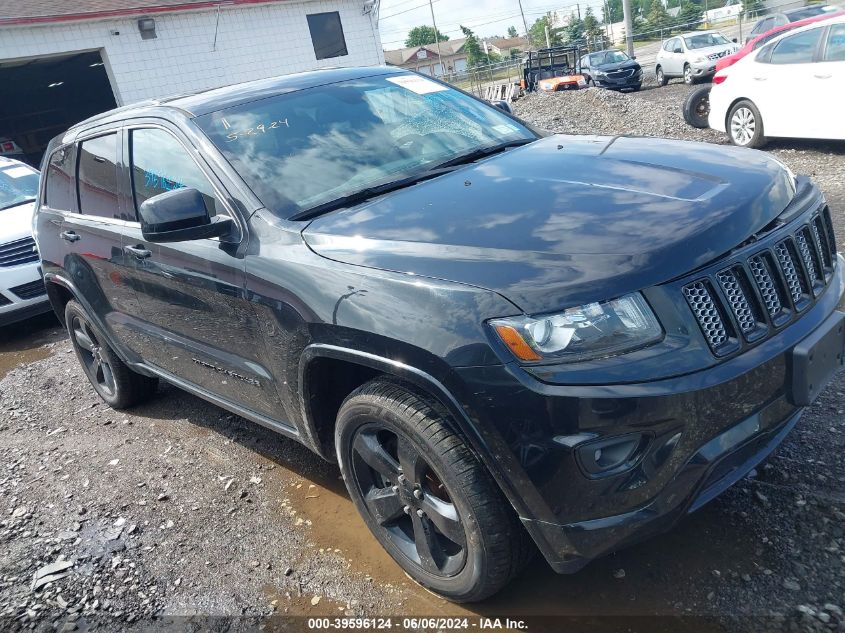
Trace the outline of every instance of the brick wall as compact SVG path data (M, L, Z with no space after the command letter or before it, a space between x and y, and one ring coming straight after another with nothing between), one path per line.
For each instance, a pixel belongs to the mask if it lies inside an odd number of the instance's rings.
M79 51L100 50L119 106L140 100L328 66L378 65L385 63L377 27L363 11L363 0L317 0L311 1L220 8L216 47L214 43L217 10L151 15L155 18L157 38L143 41L136 25L139 16L107 20L59 23L54 25L5 27L0 30L0 59L36 57ZM307 14L339 10L349 55L320 61L316 59L306 18Z

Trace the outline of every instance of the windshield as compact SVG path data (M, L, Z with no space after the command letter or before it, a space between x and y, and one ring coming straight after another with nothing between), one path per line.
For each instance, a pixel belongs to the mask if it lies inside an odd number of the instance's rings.
M311 88L263 99L198 117L196 122L249 185L264 205L280 217L287 218L377 185L420 175L443 163L478 150L521 140L534 140L536 135L514 119L460 92L419 76L407 74L364 78Z
M806 18L813 17L826 13L835 11L836 8L825 5L816 5L818 6L808 7L797 11L789 12L788 17L789 21L792 22L798 21Z
M590 55L590 66L597 66L605 64L610 64L624 62L630 58L622 51L605 51L607 52L598 53Z
M718 33L704 33L683 38L686 44L687 49L692 50L706 48L714 46L725 45L730 43L724 36Z
M26 165L18 163L0 164L0 210L10 208L34 200L37 194L39 177L39 173Z

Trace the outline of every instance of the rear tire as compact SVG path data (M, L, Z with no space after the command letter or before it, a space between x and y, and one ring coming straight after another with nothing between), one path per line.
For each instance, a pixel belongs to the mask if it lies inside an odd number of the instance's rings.
M709 115L709 101L710 85L706 86L701 86L691 91L688 95L682 107L683 115L686 122L690 125L697 128L705 128L709 127L708 119Z
M763 122L759 111L750 100L741 100L732 107L727 117L726 128L729 138L733 144L741 147L756 148L762 147L767 141L764 132Z
M386 379L376 379L355 390L343 403L338 413L335 435L338 462L350 496L369 529L395 561L418 583L452 601L469 602L481 600L499 591L524 568L534 551L533 544L510 506L479 459L451 429L446 415L437 411L422 398L401 385Z
M144 376L133 371L121 361L108 344L105 336L91 320L79 303L71 299L65 307L65 321L71 343L85 374L100 397L113 409L124 409L140 403L148 399L155 393L159 379Z
M656 80L658 85L662 87L666 86L668 84L668 80L661 66L657 66L656 71Z

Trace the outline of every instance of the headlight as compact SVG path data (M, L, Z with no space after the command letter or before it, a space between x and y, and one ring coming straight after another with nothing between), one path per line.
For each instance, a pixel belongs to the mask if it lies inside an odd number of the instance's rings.
M596 71L596 76L606 76L607 73L605 71L597 70Z
M573 362L617 355L662 340L663 331L652 311L639 292L606 302L588 304L555 314L532 317L524 316L492 320L490 324L500 338L518 359L525 361L557 360L563 362Z

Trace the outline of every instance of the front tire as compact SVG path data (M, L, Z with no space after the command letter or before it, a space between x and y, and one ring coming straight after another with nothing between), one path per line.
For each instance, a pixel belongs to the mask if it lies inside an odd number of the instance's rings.
M515 514L477 457L451 429L446 416L438 412L419 396L395 382L377 379L357 389L343 403L338 413L335 437L338 462L350 496L371 531L394 560L418 583L452 601L469 602L481 600L497 592L519 573L528 561L533 547Z
M729 138L733 144L741 147L758 148L763 146L767 141L765 136L762 118L756 106L750 100L741 100L732 107L728 115L726 127Z
M683 115L686 122L690 125L697 128L707 128L709 125L708 121L710 108L709 101L710 85L699 87L689 93L682 107Z
M666 86L668 83L668 79L663 70L659 65L656 69L656 80L658 85L662 87Z
M65 321L71 343L84 372L98 395L113 409L124 409L140 403L150 398L154 394L158 384L158 379L141 375L133 371L121 361L108 344L104 335L93 323L79 303L71 299L65 307Z
M693 85L695 82L695 78L692 73L692 70L689 64L684 64L683 75L684 83L688 85Z

